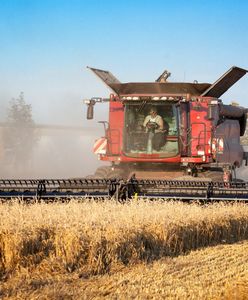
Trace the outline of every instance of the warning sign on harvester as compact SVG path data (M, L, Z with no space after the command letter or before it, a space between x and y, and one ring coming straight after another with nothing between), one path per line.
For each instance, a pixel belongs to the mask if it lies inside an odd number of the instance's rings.
M224 142L223 138L213 138L212 143L212 149L213 155L216 154L223 154L224 150Z
M103 137L95 141L93 149L93 152L96 154L106 154L107 146L107 139Z

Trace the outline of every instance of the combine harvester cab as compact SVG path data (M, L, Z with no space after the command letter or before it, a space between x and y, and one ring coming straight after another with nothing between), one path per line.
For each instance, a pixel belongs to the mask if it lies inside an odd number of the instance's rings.
M245 153L240 143L240 137L245 133L247 114L247 109L240 106L224 105L219 98L234 84L247 73L247 70L236 67L233 67L212 84L204 83L167 82L170 73L166 71L154 82L136 83L120 83L110 72L93 68L89 68L113 91L108 99L94 98L84 101L88 105L87 118L92 120L94 105L98 102L109 102L109 121L102 121L106 135L95 142L94 151L99 160L111 162L111 167L101 167L95 172L95 177L102 178L113 178L117 177L128 178L135 172L137 178L168 179L180 179L192 177L199 177L206 180L221 181L230 181L235 174L235 169L241 165Z

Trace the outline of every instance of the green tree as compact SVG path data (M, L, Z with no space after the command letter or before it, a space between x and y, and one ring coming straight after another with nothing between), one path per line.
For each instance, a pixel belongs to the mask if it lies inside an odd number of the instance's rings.
M12 99L9 106L7 120L7 125L4 132L3 136L3 140L5 156L5 161L8 166L19 168L30 168L31 155L34 147L37 141L37 138L35 134L35 124L32 117L32 109L31 105L26 103L24 98L24 94L22 92L17 99Z

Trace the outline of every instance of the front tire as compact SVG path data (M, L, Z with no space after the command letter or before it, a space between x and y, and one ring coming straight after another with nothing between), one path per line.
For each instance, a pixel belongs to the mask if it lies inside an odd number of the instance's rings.
M124 170L117 168L113 168L109 166L100 166L96 171L94 176L95 178L104 179L120 179L124 178Z

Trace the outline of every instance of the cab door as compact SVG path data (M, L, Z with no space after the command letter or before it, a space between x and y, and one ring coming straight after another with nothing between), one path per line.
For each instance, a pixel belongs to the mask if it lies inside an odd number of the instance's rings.
M124 107L122 103L123 102L116 101L112 101L110 102L109 111L109 126L107 132L107 154L111 156L120 155L122 151L123 138L124 118Z

